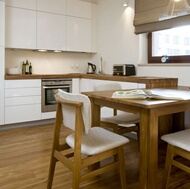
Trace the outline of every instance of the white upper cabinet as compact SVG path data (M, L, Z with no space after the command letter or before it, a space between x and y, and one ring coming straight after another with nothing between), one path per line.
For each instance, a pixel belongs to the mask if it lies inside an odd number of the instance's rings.
M56 50L66 50L66 16L62 15L48 13L42 12L37 12L37 49Z
M4 40L5 42L4 37L5 31L4 33L5 19L5 3L2 1L0 1L0 46L4 46L5 43Z
M48 12L53 13L62 14L66 15L66 0L37 0L37 10L40 11Z
M67 51L71 51L86 52L91 52L91 20L78 18L76 17L69 17L68 15L67 20Z
M92 39L91 42L91 52L97 52L98 48L97 50L98 44L98 15L97 15L98 13L97 4L92 4L92 14L91 25L92 23L91 30L91 36L92 34L91 39Z
M35 49L36 47L36 11L11 7L6 7L6 18L5 31L6 35L5 40L5 46L8 48L16 48Z
M14 7L23 8L27 9L36 10L36 0L6 0L5 3L6 1L6 6L10 6Z
M89 2L77 0L7 0L5 4L6 4L5 15L5 37L3 37L2 31L0 34L0 39L5 38L5 47L8 48L33 49L60 50L64 51L79 52L97 52L97 5L93 4Z
M74 16L78 17L91 19L91 3L87 2L85 2L78 0L67 0L67 15L72 16Z

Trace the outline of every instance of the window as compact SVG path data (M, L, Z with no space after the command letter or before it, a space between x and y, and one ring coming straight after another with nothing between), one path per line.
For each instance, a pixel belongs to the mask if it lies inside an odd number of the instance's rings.
M186 26L171 29L165 30L149 33L148 38L148 59L149 63L161 63L161 56L165 55L169 56L169 63L190 63L190 25Z

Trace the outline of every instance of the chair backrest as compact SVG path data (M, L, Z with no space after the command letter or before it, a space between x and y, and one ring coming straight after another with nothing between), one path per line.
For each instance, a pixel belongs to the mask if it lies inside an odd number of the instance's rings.
M62 99L68 101L78 102L82 102L83 103L82 110L82 114L84 125L85 133L87 134L89 131L91 127L91 103L88 97L82 94L68 93L60 89L59 88L57 95L58 96ZM75 130L75 122L76 116L75 107L69 106L71 105L62 104L63 120L63 125L73 130Z
M121 90L122 88L120 84L118 83L114 83L113 81L113 83L99 84L95 84L94 89L94 91L99 91L114 90Z

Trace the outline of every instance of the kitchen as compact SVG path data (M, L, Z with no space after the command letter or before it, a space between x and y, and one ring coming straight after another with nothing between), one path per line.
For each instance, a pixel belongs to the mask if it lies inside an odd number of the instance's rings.
M5 45L1 42L0 49L1 56L0 65L1 67L0 72L1 95L0 93L1 112L4 112L4 76L6 68L18 66L20 67L22 61L28 59L32 62L33 70L33 74L54 74L83 73L87 73L87 62L94 62L97 66L97 71L100 66L101 56L103 60L103 69L106 74L112 74L113 64L120 64L131 63L135 65L137 70L137 75L147 76L170 77L178 78L178 84L182 86L189 86L189 82L190 77L188 73L190 68L188 64L176 65L168 65L164 64L152 65L147 65L146 38L146 34L138 35L134 34L133 18L134 14L134 0L130 0L128 8L122 7L123 1L121 0L99 0L97 5L98 7L98 21L97 31L98 35L97 46L97 53L64 52L60 53L48 52L44 53L31 50L11 49L4 49ZM0 19L4 18L3 14L4 12L1 6L2 11L0 11ZM0 41L3 41L5 33L1 32ZM0 118L4 119L4 115L2 113ZM4 23L4 20L1 20L0 23ZM30 22L26 27L30 27ZM0 1L2 4L5 1Z

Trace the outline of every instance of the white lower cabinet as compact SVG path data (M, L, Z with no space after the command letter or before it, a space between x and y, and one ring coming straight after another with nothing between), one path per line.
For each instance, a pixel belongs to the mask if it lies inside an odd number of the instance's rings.
M5 124L9 124L22 122L31 121L41 120L41 80L6 80L5 83Z
M127 82L110 81L103 80L89 79L81 79L80 82L80 90L81 94L83 92L93 91L94 90L94 86L98 84L98 85L112 83L120 83L123 90L124 89L131 89L138 88L138 84L137 83ZM104 107L102 108L101 109L101 117L107 117L113 115L113 110L109 108Z
M139 88L139 85L137 83L130 82L126 82L112 81L103 80L91 79L80 79L80 92L81 92L93 91L94 90L94 86L98 84L98 85L112 83L120 83L123 90L124 89L132 89ZM143 85L140 85L142 87L143 89Z

